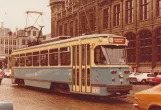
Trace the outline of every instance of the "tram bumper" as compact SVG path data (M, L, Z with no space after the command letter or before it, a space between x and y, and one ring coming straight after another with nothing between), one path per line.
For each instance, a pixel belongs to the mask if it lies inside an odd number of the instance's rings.
M114 95L124 95L129 94L130 90L132 90L132 85L128 84L129 85L108 85L106 88L107 92L112 93Z

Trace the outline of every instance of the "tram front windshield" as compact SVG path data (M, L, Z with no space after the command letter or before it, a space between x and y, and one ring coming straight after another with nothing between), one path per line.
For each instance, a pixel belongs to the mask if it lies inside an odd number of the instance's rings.
M126 64L126 57L125 46L108 45L107 45L100 45L96 47L94 51L94 61L96 65L115 65Z

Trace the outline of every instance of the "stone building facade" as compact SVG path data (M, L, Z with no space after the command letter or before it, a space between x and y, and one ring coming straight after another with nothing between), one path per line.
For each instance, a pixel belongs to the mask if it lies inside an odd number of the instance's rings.
M37 39L38 33L39 35L39 30L35 27L28 27L24 29L16 29L16 32L12 33L10 29L8 28L3 28L5 27L1 25L0 30L0 66L2 62L6 61L5 63L9 62L9 57L12 51L23 48L28 47L28 42L29 38L32 42L33 39ZM2 68L5 68L10 65L7 65ZM40 39L42 39L41 36ZM42 37L42 34L41 35Z
M51 33L52 37L63 35L72 36L77 36L82 34L103 33L112 33L124 36L129 40L129 44L127 50L128 58L128 64L131 65L134 71L146 72L150 72L161 73L161 0L50 0L51 12L51 29L52 27Z

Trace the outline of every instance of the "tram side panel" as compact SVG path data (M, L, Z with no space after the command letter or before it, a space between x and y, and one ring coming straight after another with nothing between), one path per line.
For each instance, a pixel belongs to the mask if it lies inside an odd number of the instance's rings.
M18 68L14 69L14 79L23 79L25 84L25 85L44 88L50 89L50 86L52 82L59 83L63 83L70 84L72 83L71 78L72 80L71 72L72 74L72 69L70 68Z

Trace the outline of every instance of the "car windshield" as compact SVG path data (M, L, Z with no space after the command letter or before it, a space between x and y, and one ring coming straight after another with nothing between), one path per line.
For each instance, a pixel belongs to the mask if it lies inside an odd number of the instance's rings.
M94 58L95 64L100 65L116 64L126 64L126 57L125 46L121 46L109 45L104 46L106 45L101 45L96 47L94 53L95 51Z
M133 75L140 75L142 73L136 73Z

